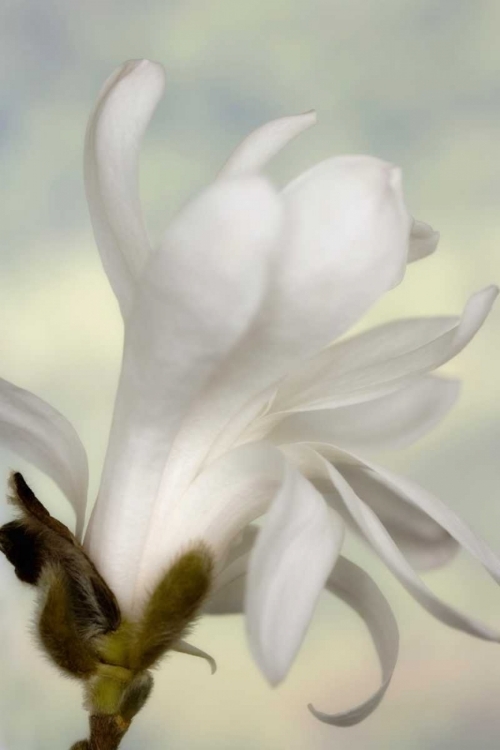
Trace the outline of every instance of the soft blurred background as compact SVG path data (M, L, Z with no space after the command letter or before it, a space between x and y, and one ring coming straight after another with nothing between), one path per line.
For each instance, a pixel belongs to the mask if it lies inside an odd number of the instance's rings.
M103 457L119 364L122 332L118 311L100 265L89 224L82 184L82 142L87 117L103 79L126 58L149 57L167 67L168 90L147 136L142 155L142 185L145 210L152 236L158 238L170 217L189 195L208 181L240 138L267 119L316 107L320 123L275 159L270 172L281 183L315 161L335 153L366 152L402 165L410 210L443 232L438 254L410 268L406 280L363 321L363 327L398 316L459 312L470 292L500 279L500 47L498 40L500 5L496 0L264 0L3 0L0 7L0 334L1 376L33 391L60 409L76 425L90 454L94 495ZM250 659L240 619L202 621L191 640L217 657L219 670L214 678L204 663L179 654L169 659L157 674L157 688L122 747L177 750L402 750L493 750L500 743L500 648L451 631L420 610L374 558L358 547L352 547L353 558L367 566L392 602L401 628L401 657L393 682L380 709L362 725L345 731L318 724L305 709L309 700L325 711L340 710L365 697L378 680L377 664L364 628L343 605L325 597L296 664L282 687L271 691ZM450 417L418 446L383 458L387 465L405 472L442 497L500 552L500 355L500 312L498 308L472 344L446 371L465 380L461 401ZM64 750L87 733L79 686L61 678L31 644L32 597L0 557L0 747L9 750ZM500 589L464 554L448 569L425 576L434 590L470 612L500 626ZM23 468L53 512L71 523L71 514L51 484L11 455L1 454L0 477L3 482L10 467ZM2 503L0 521L10 517Z

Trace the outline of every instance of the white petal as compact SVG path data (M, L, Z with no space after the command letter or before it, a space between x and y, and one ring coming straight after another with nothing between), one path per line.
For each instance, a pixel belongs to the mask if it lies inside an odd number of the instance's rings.
M399 643L399 634L396 619L387 601L377 586L367 573L344 557L339 557L334 569L327 582L327 588L357 612L366 624L374 643L380 662L382 674L382 682L379 688L368 700L348 711L335 714L327 714L317 710L311 704L309 707L314 716L323 722L337 726L351 726L361 721L374 711L380 703L390 683L397 662Z
M198 475L185 495L168 499L163 520L152 525L147 545L144 550L140 569L136 574L136 584L135 611L139 610L146 592L154 586L161 574L179 555L193 543L200 540L211 550L215 562L216 586L219 582L219 573L225 565L230 546L247 525L266 512L282 483L284 459L282 453L270 444L259 443L240 447L223 456Z
M363 402L396 390L422 375L437 368L457 355L470 341L482 325L490 311L498 292L498 287L490 286L473 295L466 305L461 319L451 318L429 318L402 320L383 325L330 347L311 360L283 383L272 406L272 412L301 411L330 408Z
M271 684L276 685L285 677L301 645L318 599L341 548L344 532L343 523L337 515L331 517L322 497L304 477L291 467L287 467L283 485L272 505L250 557L245 602L247 632L252 653L257 663Z
M193 544L202 541L209 547L214 557L216 566L216 586L231 544L239 533L249 524L265 512L281 486L283 473L283 454L271 445L254 444L238 448L222 457L199 475L184 496L164 499L167 510L164 520L151 524L151 533L146 544L142 550L139 570L122 565L128 572L128 580L120 578L118 569L113 590L119 596L122 608L131 617L139 613L147 593L154 587L162 573L179 555Z
M76 515L76 534L80 539L83 529L87 499L88 477L88 466L85 450L75 430L65 418L55 409L31 393L0 378L0 442L9 450L13 451L48 475L59 487L74 508Z
M330 715L316 710L310 705L311 712L321 721L338 726L350 726L366 718L380 703L389 685L397 661L399 641L399 635L396 621L388 602L368 574L344 557L339 556L332 572L326 581L326 588L333 594L341 599L358 613L368 628L378 654L382 671L382 683L375 693L363 703L348 711ZM222 584L215 592L204 610L204 614L220 615L225 614L237 614L243 612L247 571L251 547L255 541L257 529L249 527L244 540L235 548L233 558L219 578Z
M277 235L281 228L281 206L278 198L265 181L259 178L219 181L187 207L172 225L160 250L154 254L144 272L134 310L126 328L123 363L109 444L98 501L94 509L86 541L93 560L123 603L130 604L134 580L150 533L158 533L158 525L167 524L169 502L175 502L177 495L161 487L162 474L172 442L187 412L248 327L259 306L265 291Z
M288 236L274 270L274 282L270 287L259 316L196 406L177 437L168 469L170 487L183 492L204 461L209 462L232 447L244 429L262 409L280 379L298 362L310 356L342 332L384 292L398 280L405 266L408 223L397 172L389 164L367 157L331 159L315 167L289 186L284 195L289 218Z
M244 597L248 565L251 551L255 543L259 530L258 526L251 524L244 530L240 540L231 547L227 559L223 568L214 580L210 597L203 609L204 614L222 615L242 613L244 609Z
M295 413L288 417L270 433L269 439L277 444L295 442L319 442L332 443L357 450L379 450L399 448L410 445L432 430L447 414L458 398L460 387L459 381L438 376L424 376L392 393L357 404L332 409Z
M493 630L479 621L460 612L437 597L423 582L399 549L375 513L360 499L341 474L329 461L339 455L338 450L333 447L315 444L320 453L304 446L291 446L291 450L286 452L289 457L295 456L310 466L314 464L316 471L321 470L329 477L342 499L347 510L367 540L387 566L412 596L432 615L449 626L485 640L500 641L500 632ZM474 553L494 576L498 580L500 572L500 562L490 550L468 530L462 529L466 542L463 546L475 548Z
M355 492L376 514L410 563L418 570L426 570L438 568L446 564L455 556L459 549L459 543L441 525L420 509L404 500L394 488L386 485L378 474L361 465L337 464L339 470ZM339 498L331 498L334 505L338 510Z
M239 146L235 149L222 169L219 176L224 178L244 175L258 172L280 151L292 140L305 130L309 128L316 123L316 115L314 110L303 114L279 118L271 121L258 128L248 135Z
M413 262L429 256L436 250L440 237L439 232L435 231L432 227L425 223L420 221L414 220L411 229L408 262Z
M87 128L85 147L85 184L93 228L103 264L124 315L130 310L135 294L135 288L150 251L150 245L144 224L140 203L138 177L138 159L141 140L164 90L165 76L161 65L145 60L133 60L124 64L111 75L102 88Z
M470 529L455 512L443 503L440 499L409 479L398 475L371 461L359 458L350 453L347 460L355 460L358 464L367 468L373 475L373 479L392 492L404 503L408 504L411 509L416 509L425 514L438 524L466 550L481 563L494 579L500 584L500 559L483 540Z
M298 330L289 330L288 335L294 338L301 334L313 337L315 346L324 345L349 328L385 292L400 282L406 266L410 219L403 201L400 170L371 156L335 157L317 165L293 181L284 192L291 223L289 245L277 282L278 291L288 306L286 324L298 326Z

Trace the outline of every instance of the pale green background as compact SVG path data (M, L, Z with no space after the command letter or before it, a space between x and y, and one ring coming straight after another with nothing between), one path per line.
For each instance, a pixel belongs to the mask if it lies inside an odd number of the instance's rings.
M121 322L94 248L82 187L82 140L88 112L105 77L126 58L150 57L167 66L168 91L149 132L142 156L143 199L152 236L157 238L177 206L209 180L233 146L253 127L272 117L317 108L320 123L278 158L271 171L281 182L322 157L345 152L369 152L402 165L410 210L442 231L439 254L410 269L403 286L384 299L362 325L396 316L458 312L470 292L500 279L500 43L500 3L495 0L160 0L2 0L0 7L0 329L1 375L49 400L75 424L89 450L95 494L110 416L121 345ZM318 724L305 709L311 699L319 709L337 711L364 697L377 682L377 666L363 627L338 603L324 599L305 644L285 684L273 692L250 660L241 620L202 622L192 640L216 656L220 671L212 678L205 664L181 655L170 658L157 674L157 690L122 747L175 750L493 750L500 743L500 648L450 631L419 609L372 557L356 548L352 554L375 575L396 609L402 636L400 664L379 712L358 727L343 731ZM500 550L499 434L500 320L498 309L467 351L445 369L465 380L461 403L443 425L417 447L383 459L433 489ZM87 730L78 686L60 678L35 650L30 641L31 593L19 585L2 557L0 561L0 746L9 750L65 750ZM428 575L429 583L446 598L500 626L500 590L464 555L447 571ZM28 474L53 511L69 522L71 517L51 485L30 469ZM10 466L25 468L15 457L5 455L0 468L4 479ZM9 517L1 504L0 518Z

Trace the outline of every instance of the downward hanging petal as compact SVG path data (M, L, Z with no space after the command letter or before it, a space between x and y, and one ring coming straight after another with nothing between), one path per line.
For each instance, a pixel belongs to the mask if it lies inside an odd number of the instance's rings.
M381 702L389 686L398 659L399 639L398 627L393 613L387 601L377 586L367 573L344 557L340 557L327 582L327 587L330 592L340 598L359 614L369 630L379 658L382 675L381 685L371 697L354 708L342 713L328 714L317 710L310 703L309 708L315 717L325 723L336 726L351 726L360 722L373 712Z
M85 517L88 482L88 465L85 450L75 430L65 418L55 409L31 393L0 378L0 442L9 450L13 451L48 475L59 487L66 496L76 513L76 537L81 538Z
M439 523L418 507L404 500L394 487L388 486L378 474L365 466L341 463L336 466L357 495L374 511L409 562L418 570L428 570L438 568L448 563L459 552L460 546L456 539ZM338 508L338 498L331 497L334 507Z
M500 641L500 633L477 620L462 613L438 598L423 582L399 549L375 513L361 500L341 474L329 460L338 457L337 449L313 443L315 450L306 446L287 446L287 455L297 459L306 473L310 471L316 474L322 471L330 480L344 503L347 510L369 543L387 566L405 588L428 612L448 626L485 640ZM491 551L486 552L480 542L475 537L476 555L497 579L500 568L500 562Z
M267 163L293 139L316 123L316 114L313 110L302 114L279 118L266 123L249 134L231 155L221 171L219 177L235 177L259 172Z
M380 687L363 703L348 711L335 714L328 714L318 711L310 705L311 712L321 721L338 726L350 726L361 721L374 711L381 701L389 685L397 661L399 641L399 635L396 621L388 602L368 574L344 557L339 556L332 572L326 581L326 588L358 613L366 625L373 640L380 662L382 673L382 681ZM254 544L257 529L250 527L241 543L235 548L233 557L219 578L219 587L204 608L204 613L214 615L243 613L247 571L250 553L249 545Z
M354 462L371 474L373 479L399 497L402 503L425 514L443 529L452 537L485 568L496 582L500 584L500 559L482 539L469 528L453 510L446 505L438 498L411 480L396 474L373 462L346 452L334 450L336 456L343 456L350 462Z
M136 285L150 252L150 245L144 224L140 202L138 176L138 156L142 138L164 90L165 77L162 65L146 60L133 60L124 64L111 75L103 86L88 124L85 145L85 184L89 208L96 241L105 270L124 316L129 312L135 295Z
M160 250L153 255L144 273L134 310L126 328L123 363L109 443L98 501L94 509L87 541L92 556L119 596L130 604L131 590L150 531L169 514L165 508L178 497L175 493L161 490L162 473L174 438L188 410L249 326L262 300L268 280L269 268L281 227L280 201L265 181L258 178L247 179L221 181L210 188L185 209L172 225Z
M331 517L322 497L304 477L291 467L287 467L283 486L273 503L250 557L245 602L247 632L251 650L256 661L271 684L276 685L285 677L299 649L310 621L320 593L340 551L344 533L343 523L337 515Z

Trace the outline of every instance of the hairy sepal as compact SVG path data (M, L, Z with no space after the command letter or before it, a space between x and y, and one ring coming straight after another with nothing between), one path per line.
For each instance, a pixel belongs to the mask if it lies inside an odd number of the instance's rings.
M146 670L155 665L167 651L171 649L187 630L192 623L210 589L213 569L213 558L206 545L200 544L179 557L177 561L171 566L157 585L147 603L141 619L137 625L131 657L131 667L136 670Z

